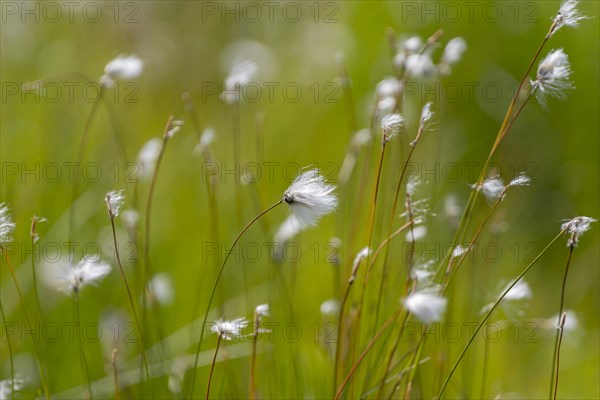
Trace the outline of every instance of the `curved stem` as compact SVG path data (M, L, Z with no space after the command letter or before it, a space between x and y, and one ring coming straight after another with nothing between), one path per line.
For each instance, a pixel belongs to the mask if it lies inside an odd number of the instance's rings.
M193 366L190 387L190 394L189 398L193 399L195 377L195 373L198 363L199 356L204 335L205 327L215 293L226 263L237 243L244 233L262 216L285 201L281 199L266 209L251 220L240 232L234 240L233 244L228 251L220 267L211 291L201 327L201 331L198 343Z
M502 300L508 293L537 262L541 257L561 236L565 230L561 230L558 235L554 237L551 241L517 277L505 290L484 316L475 330L450 371L443 384L436 398L440 400L452 376L472 343L484 324Z

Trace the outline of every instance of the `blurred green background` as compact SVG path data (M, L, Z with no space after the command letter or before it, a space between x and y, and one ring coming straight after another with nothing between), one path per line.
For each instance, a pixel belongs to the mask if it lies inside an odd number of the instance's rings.
M351 136L347 102L340 85L340 68L335 56L343 53L349 75L358 130L368 127L376 83L393 73L385 29L392 28L399 40L416 34L424 38L443 28L442 45L457 35L465 39L468 49L449 77L427 83L418 82L404 109L409 137L415 134L421 105L430 100L437 115L435 129L419 144L414 161L424 183L420 196L429 197L434 216L428 223L427 247L450 242L452 231L443 215L445 198L453 192L462 206L488 153L516 85L547 30L560 2L428 2L375 1L303 2L203 2L199 1L73 2L71 13L64 3L2 2L1 49L1 200L10 205L17 228L11 256L32 310L29 227L33 213L49 219L40 226L41 270L57 250L65 255L72 184L67 163L74 162L94 93L75 73L99 79L107 62L120 54L137 54L144 62L144 73L129 86L122 82L102 102L93 121L83 163L94 163L82 183L77 207L76 260L87 250L100 247L103 258L113 261L110 225L103 203L104 194L111 189L126 189L126 208L145 203L148 183L133 184L129 173L143 143L161 134L169 114L187 122L168 145L158 179L153 210L151 257L153 271L169 273L174 289L174 302L160 306L156 322L165 336L187 326L198 298L203 311L214 276L214 257L206 251L210 238L205 164L192 150L198 141L180 98L185 91L191 94L202 125L214 127L217 139L211 149L220 171L217 190L220 246L227 248L244 223L258 213L256 190L225 170L232 168L232 107L222 102L219 95L233 55L244 54L257 60L260 97L240 103L241 167L257 161L256 115L264 116L258 147L264 146L264 161L273 164L271 177L265 164L255 184L264 206L279 199L299 166L318 165L329 179L336 178ZM526 265L527 258L538 253L559 230L562 220L579 215L599 217L599 48L598 1L582 1L579 9L593 18L582 22L578 29L563 28L551 38L541 55L562 46L571 60L575 87L563 102L551 98L546 111L532 101L506 137L495 160L506 182L523 169L533 178L531 187L509 193L495 221L505 223L501 235L485 234L503 254L492 262L482 256L462 271L447 319L478 321L477 310ZM277 345L259 360L259 379L265 397L329 397L331 364L319 307L323 301L335 297L332 268L327 258L331 236L342 238L342 266L362 247L362 232L352 248L348 248L347 223L368 213L355 202L353 184L342 194L340 211L296 239L301 252L297 261L279 266L294 295L295 320L303 330L298 343L283 340L281 330L273 327ZM600 398L598 228L595 224L576 249L566 292L566 307L576 313L578 328L566 334L562 352L560 398ZM536 398L546 397L554 332L540 327L535 343L505 338L490 346L486 397L505 396ZM222 280L222 296L232 300L224 309L225 317L250 316L253 305L269 301L272 265L267 244L289 211L282 206L267 216L268 225L255 226L241 242L250 253L259 248L257 258L244 262L251 291L245 295L239 259L229 263ZM563 242L553 247L527 277L534 295L518 320L521 326L556 314L567 250ZM82 296L83 320L92 323L130 317L122 282L116 269L99 287L87 289ZM46 348L54 394L81 384L76 346L64 336ZM216 369L214 396L246 397L247 357ZM470 369L458 374L448 395L478 397L482 343L471 349ZM87 358L95 380L110 372L111 330L104 325L101 341L86 343ZM46 321L70 322L71 303L60 294L43 287L41 293ZM397 144L392 143L390 161L383 173L382 224L385 228L400 159ZM10 322L23 322L8 270L2 269L2 299ZM13 336L20 369L31 368L32 346ZM23 83L47 78L47 95L24 90ZM117 339L124 360L137 353L137 347ZM165 377L157 381L157 398L171 397ZM467 338L465 332L446 357L453 361ZM172 350L170 359L194 352L194 344ZM10 377L4 338L1 379ZM235 185L242 196L242 222L236 216ZM139 295L135 261L128 263L128 272ZM120 240L127 243L127 235L118 222ZM115 137L124 142L125 159ZM207 368L202 369L201 385L205 383ZM130 261L142 256L132 251ZM274 88L270 98L267 82Z

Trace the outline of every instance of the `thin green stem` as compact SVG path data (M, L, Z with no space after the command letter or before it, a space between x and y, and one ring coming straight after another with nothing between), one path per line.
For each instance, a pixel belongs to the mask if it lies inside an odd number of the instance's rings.
M351 368L348 374L338 389L334 398L334 400L338 400L342 394L346 386L358 368L360 364L378 340L382 335L398 317L400 311L396 311L393 315L391 315L385 323L381 327L373 337Z
M26 320L27 326L30 332L34 332L33 326L26 308L22 291L17 279L15 271L7 251L5 247L0 244L0 250L7 264L16 288L20 303ZM50 395L47 382L45 371L41 363L41 355L35 340L34 339L33 345L36 356L36 360L41 383L45 395L47 399L50 399Z
M76 166L80 166L83 158L83 153L88 139L92 121L97 111L104 92L101 85L101 88L98 98L95 100L85 123L83 132L80 141L77 154L76 162ZM77 198L80 180L79 177L79 173L75 174L72 190L71 205L69 209L69 232L68 236L69 240L70 251L73 252L73 242L75 230L75 203Z
M262 216L285 201L281 199L266 209L251 220L240 232L235 238L220 267L211 291L201 327L201 330L197 346L194 363L192 370L189 399L193 399L195 377L202 343L204 337L205 327L215 293L222 274L226 265L227 261L236 245L244 233Z
M146 378L149 382L150 378L149 371L147 360L146 351L146 345L144 337L142 333L142 327L136 311L136 309L132 294L122 265L118 248L118 244L116 236L116 232L114 222L114 217L111 213L109 216L110 217L113 239L115 250L115 254L121 275L123 279L134 318L139 331L140 342L141 346L141 356L144 367Z
M475 330L469 339L469 340L457 359L445 380L436 398L440 400L452 376L472 343L484 324L493 312L508 293L522 278L537 262L542 256L561 236L565 232L562 229L539 254L525 268L510 285L509 285L484 316Z
M81 324L79 304L79 293L74 291L73 296L74 313L76 332L76 336L80 358L81 370L83 375L84 383L86 386L87 392L87 396L84 395L84 398L92 400L92 393L91 380L87 363L84 350L83 343L81 335Z
M559 370L560 347L561 345L563 332L564 328L561 322L563 318L564 304L565 291L567 278L574 248L574 245L570 245L569 251L562 283L561 290L560 304L559 308L557 328L551 374L550 394L549 398L553 398L556 399L558 386Z
M0 300L0 315L2 318L2 322L4 326L4 329L6 333L6 339L8 350L11 375L11 399L14 400L15 384L15 376L14 361L13 354L12 345L10 337L6 318L2 304L1 299Z
M219 348L221 341L222 337L219 333L214 356L212 362L208 380L207 389L205 398L208 400L210 391L211 383L212 378L216 361Z

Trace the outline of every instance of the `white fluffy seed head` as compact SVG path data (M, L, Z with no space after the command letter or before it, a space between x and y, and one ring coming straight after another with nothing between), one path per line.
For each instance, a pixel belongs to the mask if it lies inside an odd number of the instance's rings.
M435 288L427 288L413 293L404 299L403 303L407 310L423 323L428 324L439 321L442 319L447 307L447 299L439 295L439 290Z
M589 17L584 15L578 10L577 11L578 0L566 0L562 2L558 12L553 19L553 28L550 33L550 37L552 35L562 27L566 26L574 28L578 27L580 21L582 20L589 19Z
M218 334L222 339L230 341L242 338L244 336L243 331L248 325L249 323L245 318L241 317L233 320L228 321L220 319L213 324L211 328L211 332Z
M576 247L579 242L579 237L589 230L592 223L598 220L588 217L583 216L579 216L569 220L568 220L561 225L561 230L564 230L569 236L567 243L567 247Z
M447 42L445 47L441 59L443 63L452 66L459 62L461 58L463 53L467 50L467 45L465 40L461 37L456 37Z
M572 72L567 54L565 54L562 48L550 52L539 64L535 81L531 81L532 88L536 95L539 102L545 107L546 101L546 96L555 97L561 100L565 99L565 91L574 88L570 79Z
M155 302L162 305L168 305L173 303L175 297L175 293L171 277L168 273L158 273L152 277L148 283L148 293L150 296L150 301Z
M383 131L382 140L382 144L385 145L392 137L398 133L403 125L404 121L404 117L402 115L395 113L391 114L388 114L383 117L381 121L381 126Z
M424 78L422 79L430 78L436 75L437 69L432 60L430 55L426 53L421 54L412 54L408 56L404 62L406 70L410 75L411 77L418 78Z
M268 303L264 303L264 304L257 305L255 308L255 314L262 317L266 317L270 316L270 308Z
M334 193L335 187L324 182L324 178L317 169L313 169L300 173L284 193L283 201L289 205L291 211L296 217L300 221L307 226L315 226L321 217L335 210L339 201Z
M85 258L75 265L68 262L63 262L53 265L46 275L46 282L52 287L68 295L79 293L83 287L90 285L97 285L111 272L111 268L108 263L95 260L89 260Z
M326 316L334 316L338 314L339 312L340 305L338 300L334 299L330 299L323 302L320 306L320 313Z
M120 55L106 64L103 75L100 80L101 84L106 87L112 87L117 80L129 80L140 76L143 71L144 62L135 55L126 56Z
M505 301L516 301L527 300L532 297L532 293L531 289L526 281L520 280L509 290L504 298ZM502 294L507 289L509 285L508 285L502 290Z
M505 186L502 180L499 176L494 176L487 179L481 184L475 187L482 191L484 195L490 202L494 202L499 199L503 192L505 188Z
M105 201L108 213L111 219L115 217L119 216L119 211L122 206L124 202L125 197L123 194L123 190L114 190L107 193L105 197Z
M199 154L203 153L208 150L210 146L214 141L216 137L215 129L209 127L205 129L200 137L198 144L194 147L194 153Z
M16 225L12 220L8 206L4 203L0 203L0 243L3 244L12 241L12 235L16 227Z
M369 247L365 247L359 251L356 255L354 259L353 264L350 280L353 281L356 277L357 272L360 265L371 253L371 251Z

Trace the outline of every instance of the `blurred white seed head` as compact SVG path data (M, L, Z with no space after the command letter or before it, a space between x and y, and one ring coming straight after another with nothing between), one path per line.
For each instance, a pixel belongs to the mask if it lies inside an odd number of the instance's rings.
M406 185L406 192L407 196L413 197L416 191L416 190L421 183L421 181L419 177L415 175L411 175L408 179Z
M155 302L162 305L168 305L173 303L175 297L175 293L171 277L168 273L157 273L152 277L148 283L148 293L150 302Z
M427 288L413 293L404 299L403 303L407 310L423 323L428 324L439 321L442 319L447 307L447 299L441 296L437 288Z
M381 121L381 126L383 131L382 140L382 144L385 145L392 137L398 133L403 125L404 121L404 117L399 114L395 113L393 114L388 114L383 117Z
M305 223L301 220L294 214L290 214L286 219L280 226L274 237L274 242L278 243L283 245L284 244L295 237L297 234L307 227Z
M112 87L117 80L129 80L140 76L143 70L144 63L140 58L135 55L126 56L120 55L105 65L104 74L100 79L101 86Z
M0 203L0 244L3 244L12 241L12 235L16 227L16 225L12 220L8 206L4 203Z
M284 193L283 201L288 204L292 212L297 218L300 221L307 226L315 226L321 217L335 210L339 201L334 193L335 187L324 182L324 178L317 169L312 169L299 174Z
M247 59L243 59L234 61L229 74L224 83L225 89L221 95L223 101L230 104L240 102L241 98L241 90L244 85L250 83L258 70L258 66L253 60Z
M412 279L416 281L418 285L428 284L430 282L431 278L434 274L432 268L434 265L434 260L430 260L425 262L417 264L411 269L410 274Z
M114 190L107 193L105 197L105 201L108 213L111 219L115 217L119 216L119 212L124 202L125 198L123 194L123 190Z
M340 305L338 300L334 299L330 299L323 302L320 306L320 311L322 315L327 316L336 316L339 312Z
M126 210L121 213L121 218L127 230L131 232L135 232L137 229L139 221L139 214L137 210L129 209L131 210Z
M546 96L555 97L561 100L565 99L565 91L574 88L570 79L572 72L568 58L561 47L550 52L539 64L535 81L531 81L532 88L535 93L539 103L545 106L546 102Z
M592 223L598 220L588 217L583 216L579 216L565 222L561 226L561 230L563 230L569 235L569 239L567 241L567 247L576 247L579 242L579 237L589 230Z
M503 300L508 301L518 301L527 300L532 297L532 292L527 282L523 280L520 280L510 289L506 295ZM501 293L504 293L510 284L503 289Z
M353 264L350 280L351 283L355 280L360 264L371 254L371 250L369 247L365 247L359 251L356 255L354 259Z
M153 138L146 142L138 154L138 175L141 179L145 180L150 179L154 171L155 165L159 156L162 146L162 140L158 138Z
M434 113L431 109L432 105L432 102L427 102L423 107L420 119L420 125L425 129L431 121L434 115Z
M424 78L422 79L430 78L436 75L437 69L432 60L430 55L426 53L421 54L412 54L407 57L404 63L407 73L409 73L411 77L418 78Z
M194 151L195 154L201 154L208 150L210 146L214 141L216 137L215 129L209 127L205 129L200 137L198 144L195 146Z
M256 314L262 317L266 317L270 316L270 308L268 303L264 303L264 304L257 305L255 308L255 314Z
M451 256L451 258L457 258L462 256L468 249L468 248L463 246L459 244L453 250Z
M359 149L370 143L371 139L371 133L369 129L361 129L354 134L352 138L351 143L354 148Z
M482 184L477 185L473 185L473 188L482 191L487 200L491 202L494 202L499 199L505 188L505 186L502 180L499 176L495 176L485 179Z
M562 27L566 26L574 28L578 27L579 21L589 19L589 17L584 15L578 10L577 11L578 0L564 0L561 5L557 14L553 19L553 28L549 34L550 37L552 35Z
M228 321L220 319L214 323L211 328L211 331L221 337L221 339L230 341L239 339L246 335L243 334L244 329L248 326L249 322L245 318L241 317L233 320Z
M92 260L85 258L73 265L69 262L61 262L51 265L45 276L46 283L51 287L68 295L79 293L83 287L90 285L96 286L111 272L111 268L108 263L97 260Z
M410 55L415 54L420 52L423 46L423 41L421 37L417 36L413 36L399 43L397 54L394 57L393 61L395 66L400 69L405 67L406 60Z
M459 62L463 54L467 49L467 45L465 40L461 37L456 37L450 40L449 40L444 49L441 59L442 63L452 66Z
M379 99L387 98L388 97L392 97L396 98L402 90L402 82L394 77L387 77L379 82L376 87L376 94Z
M4 380L0 380L0 400L5 400L13 398L14 392L18 391L24 388L25 384L25 380L19 374L15 374L14 379L9 378Z
M427 234L427 228L423 225L418 225L413 228L407 232L405 236L405 240L408 242L414 242L423 239Z

